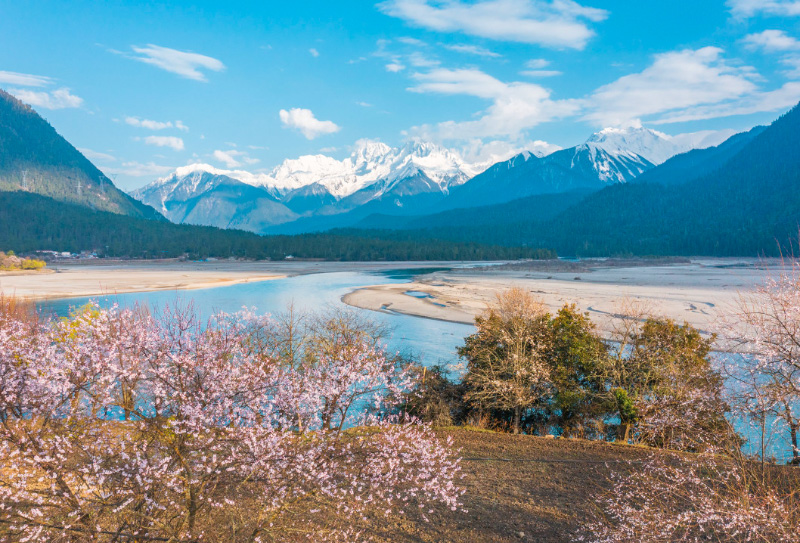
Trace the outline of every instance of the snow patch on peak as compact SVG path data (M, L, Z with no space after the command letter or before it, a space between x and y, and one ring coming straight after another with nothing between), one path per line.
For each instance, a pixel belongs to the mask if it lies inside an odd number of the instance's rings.
M676 136L671 136L662 132L643 127L640 122L636 121L622 127L614 127L606 128L594 134L586 141L586 145L600 148L614 156L626 156L630 157L634 154L642 157L656 165L660 164L674 156L695 149L701 149L718 145L736 133L732 130L704 131L700 132L680 134Z
M642 157L654 164L660 164L681 151L672 141L672 137L664 133L639 126L615 127L606 128L592 135L586 142L587 146L601 149L613 156L626 156L637 155Z

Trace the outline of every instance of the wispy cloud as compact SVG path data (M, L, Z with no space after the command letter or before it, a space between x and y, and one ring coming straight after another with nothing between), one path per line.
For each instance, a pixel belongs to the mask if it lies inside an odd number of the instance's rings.
M563 72L556 70L525 70L520 72L521 75L533 78L548 77L561 76Z
M734 16L743 18L750 17L760 14L782 16L800 16L800 0L728 0L727 4Z
M310 48L312 49L309 49L309 53L314 57L316 58L319 57L320 54L318 50L314 48Z
M413 92L452 95L468 95L492 101L487 109L479 113L477 120L441 122L434 126L425 125L412 128L412 134L444 140L465 140L475 138L500 137L519 138L523 132L544 122L576 114L580 106L577 100L552 100L550 91L539 85L521 82L505 83L477 69L436 69L426 73L414 74L417 84L409 89Z
M457 32L496 40L534 44L547 47L583 49L595 32L588 27L588 22L600 22L608 16L608 11L584 6L572 0L486 0L474 2L466 2L459 0L450 0L446 2L437 2L429 0L390 0L377 5L384 13L404 20L412 25L440 32Z
M669 113L651 122L651 124L665 124L710 119L738 115L745 115L763 112L773 112L787 109L797 104L800 99L800 82L788 82L779 88L769 91L756 91L737 100L711 105L705 105Z
M66 88L62 88L52 91L35 91L27 89L10 88L9 92L20 100L31 105L53 110L71 108L79 108L83 103L83 99L71 93L70 89Z
M148 145L171 148L176 151L180 151L184 149L184 142L182 138L171 136L148 136L141 139Z
M458 44L454 44L450 45L444 45L445 48L455 52L474 55L478 56L496 58L501 56L501 55L488 49L476 45Z
M429 45L424 41L416 38L410 37L401 37L396 40L407 45L419 47L426 47Z
M25 87L42 87L47 86L53 83L53 79L49 77L29 74L6 71L0 71L0 84L6 84Z
M83 103L83 99L71 93L70 89L65 87L50 91L44 90L31 90L53 85L56 81L51 77L6 71L0 71L0 84L6 84L29 88L21 88L13 87L6 90L20 100L30 105L52 110L70 108L79 108Z
M174 128L183 131L189 131L188 127L180 120L172 122L173 121L168 121L164 122L147 119L142 119L135 117L125 117L125 123L132 126L156 131L166 129L170 129Z
M113 162L117 160L113 155L106 153L95 151L91 149L85 148L77 148L85 157L94 162Z
M225 70L225 65L218 59L201 54L173 49L151 44L144 46L130 46L135 55L129 55L132 59L155 66L166 71L179 75L185 78L203 82L207 81L206 74L201 70L207 70L218 72Z
M395 73L399 72L405 69L405 65L402 64L398 62L392 62L385 65L385 69L390 72Z
M676 51L656 55L652 64L641 72L627 75L597 89L588 99L589 111L584 118L601 126L624 124L638 118L657 116L651 120L679 119L685 116L681 112L693 108L728 103L751 95L758 90L754 81L759 77L751 67L734 65L723 58L723 51L715 47L705 47L700 49Z
M521 75L534 78L546 77L550 77L562 75L562 72L557 70L544 70L545 67L549 66L550 62L545 59L538 58L527 61L525 65L528 69L520 72Z
M305 137L310 140L314 139L321 136L337 132L342 128L331 121L321 121L316 118L310 109L293 108L289 110L280 110L279 115L282 123L284 127L298 130Z
M153 177L167 174L174 170L174 166L169 166L159 165L152 162L143 163L135 161L128 161L123 163L118 167L103 168L110 173L115 174L119 174L134 177Z
M240 167L245 164L250 165L258 163L260 159L252 158L245 151L232 150L215 150L213 153L213 157L217 160L224 163L229 168L235 168Z

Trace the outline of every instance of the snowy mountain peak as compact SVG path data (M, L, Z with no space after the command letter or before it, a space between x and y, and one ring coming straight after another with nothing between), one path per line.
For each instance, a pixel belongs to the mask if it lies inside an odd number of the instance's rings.
M676 136L671 136L658 131L643 127L638 121L623 127L612 127L606 128L594 134L586 141L585 145L601 149L613 156L626 156L633 159L632 155L637 155L656 165L661 164L673 156L698 148L702 149L720 144L734 133L731 131L711 131L683 134Z
M681 151L675 144L670 136L661 132L635 125L622 128L606 128L592 135L586 142L587 146L602 149L612 156L630 156L634 154L642 157L654 164L660 164Z

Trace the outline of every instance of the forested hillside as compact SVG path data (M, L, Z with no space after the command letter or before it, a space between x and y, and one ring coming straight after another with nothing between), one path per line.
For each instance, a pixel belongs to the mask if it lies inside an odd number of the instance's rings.
M44 195L60 201L76 203L94 209L138 217L164 220L154 209L137 201L115 187L111 181L72 145L56 132L54 128L31 108L4 91L0 90L0 191L20 191Z
M133 218L103 211L88 211L80 206L58 202L38 195L21 192L0 192L0 247L21 253L44 249L66 251L97 250L101 255L141 258L167 258L187 255L192 258L215 257L223 258L232 257L279 260L288 257L340 260L491 260L529 258L551 258L555 256L551 251L526 248L491 247L473 243L457 243L428 239L391 240L372 234L353 236L332 233L291 236L262 236L241 231L184 225Z

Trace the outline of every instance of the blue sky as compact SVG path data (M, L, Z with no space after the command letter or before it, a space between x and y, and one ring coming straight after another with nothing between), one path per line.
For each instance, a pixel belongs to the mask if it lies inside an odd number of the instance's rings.
M163 3L143 6L141 2L57 2L1 0L0 5L0 85L33 106L124 189L136 188L186 163L204 162L223 168L269 170L284 159L319 152L342 158L360 138L371 138L396 146L409 138L425 138L453 147L475 160L539 145L573 146L601 127L639 122L669 134L720 129L743 130L772 120L800 100L800 0L609 1L571 0L432 0Z

